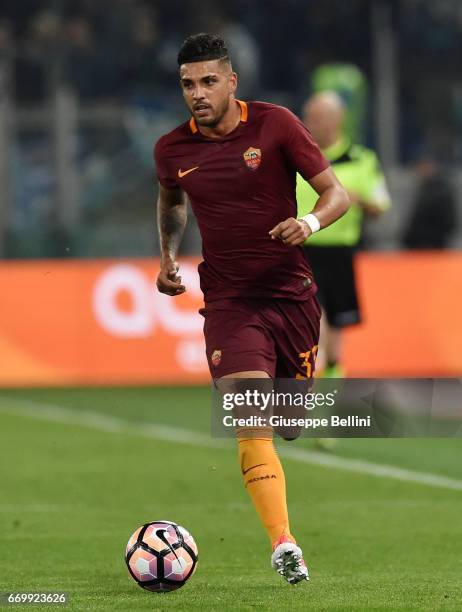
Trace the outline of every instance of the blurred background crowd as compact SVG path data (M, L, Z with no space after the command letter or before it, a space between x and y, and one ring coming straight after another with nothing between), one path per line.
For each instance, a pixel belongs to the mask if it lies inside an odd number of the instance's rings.
M462 3L458 0L325 0L321 3L310 0L220 0L22 0L16 3L4 0L0 1L0 258L44 257L143 256L157 254L154 208L156 185L152 156L153 143L161 134L187 118L178 84L176 55L183 39L194 31L220 32L228 43L239 78L239 97L285 104L298 114L307 96L324 82L339 90L350 107L356 139L376 149L383 162L394 204L392 211L367 232L364 247L381 249L462 247L460 223L462 203ZM182 253L199 254L201 245L194 222L189 225Z

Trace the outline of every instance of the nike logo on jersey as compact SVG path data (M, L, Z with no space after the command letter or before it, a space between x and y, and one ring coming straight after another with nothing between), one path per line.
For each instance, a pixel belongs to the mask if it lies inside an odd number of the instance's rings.
M184 171L181 170L181 167L178 171L178 177L181 178L185 176L199 168L199 166L195 166L197 167L194 167Z
M265 463L261 463L263 464L258 464L251 467L245 470L242 470L242 474L244 475L251 470L264 465L268 465Z

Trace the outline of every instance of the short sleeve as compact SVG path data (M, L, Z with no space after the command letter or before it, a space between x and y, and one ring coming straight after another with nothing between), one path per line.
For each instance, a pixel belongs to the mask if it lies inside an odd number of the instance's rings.
M387 210L391 205L391 198L387 186L385 177L376 154L370 150L365 150L364 170L363 175L364 178L363 191L360 195L367 201L369 201L380 210Z
M165 153L165 145L162 137L157 142L154 149L154 158L156 170L157 177L161 185L167 189L173 189L179 187L176 181L171 174L168 168L167 157Z
M329 162L325 158L313 138L311 134L300 119L287 109L279 106L277 119L279 138L286 157L294 168L305 180L309 180L330 166Z

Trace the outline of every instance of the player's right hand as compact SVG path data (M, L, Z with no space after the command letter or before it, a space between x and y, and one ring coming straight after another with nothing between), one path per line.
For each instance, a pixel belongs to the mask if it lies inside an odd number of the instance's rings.
M159 292L172 296L180 295L186 291L186 287L181 284L181 277L178 276L179 266L177 262L172 260L166 260L161 263L161 268L156 283Z

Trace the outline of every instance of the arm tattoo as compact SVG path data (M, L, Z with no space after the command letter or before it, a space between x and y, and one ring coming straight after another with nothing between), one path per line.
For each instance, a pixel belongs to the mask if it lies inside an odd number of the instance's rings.
M173 205L161 198L158 201L158 223L160 242L161 257L169 257L175 260L187 220L187 208L184 196L178 204Z

